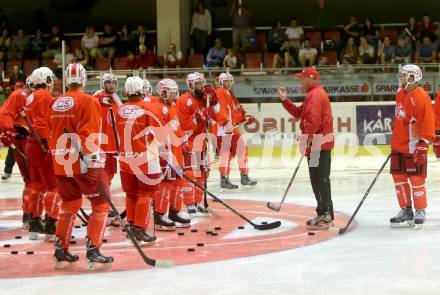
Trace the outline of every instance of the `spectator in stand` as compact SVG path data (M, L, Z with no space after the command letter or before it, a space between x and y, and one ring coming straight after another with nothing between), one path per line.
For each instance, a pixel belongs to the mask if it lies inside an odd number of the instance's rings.
M325 2L325 0L318 0L318 5L315 9L313 19L314 17L314 29L320 32L321 34L321 39L324 40L324 34L325 32L330 30L332 26L332 14L330 10L327 6Z
M422 21L418 28L420 36L420 39L423 40L425 36L430 38L432 42L436 42L437 38L436 32L437 30L437 26L431 22L431 19L429 14L425 12L422 16Z
M2 35L0 37L0 61L7 60L8 58L8 52L10 51L11 43L12 41L10 35L9 37L8 29L4 28L2 31ZM1 68L0 71L2 70Z
M415 62L418 63L431 63L436 62L437 52L437 47L436 45L432 43L431 39L427 36L423 37L423 42L419 47L415 54Z
M270 52L279 52L284 40L284 31L281 26L281 22L277 20L277 23L273 25L271 30L268 32L267 47L267 51Z
M98 55L100 58L107 57L112 61L115 55L116 51L116 47L118 43L118 37L117 33L113 31L111 25L107 24L105 25L104 26L104 32L100 37L99 42L99 46Z
M328 66L329 64L327 56L323 55L322 54L319 58L319 61L318 66Z
M20 82L25 82L26 78L22 70L18 65L14 65L13 67L13 71L9 77L9 85L13 86L15 83Z
M289 25L286 29L285 34L286 39L289 41L289 47L295 49L297 53L298 51L301 47L301 43L304 37L304 32L302 27L298 25L298 23L297 19L293 17L293 18L290 19Z
M134 51L136 47L136 43L133 37L133 34L131 34L127 25L123 25L120 32L118 32L118 44L117 48L118 54L119 55L125 56L129 51Z
M92 68L88 65L89 61L89 59L88 52L83 48L75 48L73 55L73 62L76 63L82 64L86 70L91 70Z
M81 42L81 47L87 54L87 56L91 58L93 62L96 60L98 53L99 42L100 40L96 33L95 32L95 28L92 26L88 26L85 31L85 35L82 37Z
M376 49L380 38L380 33L378 29L375 26L371 18L370 19L369 17L364 20L364 24L362 30L362 34L360 35L366 37L370 44L372 44Z
M32 58L39 60L39 62L41 62L42 54L45 50L46 48L46 43L43 38L43 34L41 30L37 29L35 33L35 36L31 39L30 44L30 54Z
M47 49L42 55L44 59L49 59L54 58L56 54L61 53L62 41L63 40L65 39L63 34L61 33L59 28L56 24L51 27L51 33L48 40L47 45Z
M244 3L245 0L232 0L232 4L230 9L229 14L232 19L232 40L234 48L241 48L245 41L247 30L250 25L250 18L251 12L247 8L247 7Z
M295 48L291 47L290 46L290 42L287 40L285 40L282 47L280 49L279 53L275 54L273 60L273 68L283 68L281 67L287 68L296 66L295 56L296 52Z
M340 59L343 64L356 64L359 56L358 51L358 49L355 42L355 38L353 37L349 37L346 45L342 50Z
M61 51L57 53L54 58L53 61L55 68L52 69L54 73L58 79L62 79L63 70L62 63L62 53ZM75 58L73 54L69 52L69 47L66 43L65 48L65 64L66 66L69 64L73 63L73 62Z
M411 61L412 52L412 48L407 39L405 36L399 36L398 41L395 52L395 62L398 63L403 64L410 63Z
M139 60L140 64L139 68L142 69L152 69L155 65L155 57L154 52L150 49L148 49L145 45L141 44L140 46L139 44L139 53L137 57Z
M17 31L17 35L12 37L11 48L11 55L10 59L16 59L20 61L22 61L28 53L29 47L29 36L25 35L24 30L22 29L18 29Z
M392 45L391 40L389 36L385 36L383 39L382 43L378 51L378 57L380 61L381 64L385 64L394 63L395 61L395 47Z
M299 49L299 57L298 57L301 67L309 67L314 66L317 58L318 52L319 51L315 48L311 47L311 43L310 39L305 39L304 42L304 48Z
M169 48L164 57L164 68L180 68L182 64L183 56L182 52L181 51L176 49L176 45L174 43L170 43Z
M416 48L417 42L419 40L419 32L416 20L416 18L412 16L410 17L409 17L407 26L404 29L401 33L400 35L403 36L407 37L409 45L410 43L412 47L412 48Z
M236 54L236 50L234 48L230 48L228 49L228 53L225 57L223 61L223 67L228 68L238 68L238 62Z
M140 57L135 56L134 52L130 51L129 51L125 60L125 63L126 69L132 70L136 70L140 68L141 64L139 58Z
M192 35L193 43L194 50L196 54L204 54L207 48L208 38L211 34L212 28L212 20L211 15L209 10L205 8L205 5L203 1L198 1L196 5L196 9L193 14L192 19L190 34Z
M209 68L217 67L221 67L224 59L227 54L227 52L226 48L222 46L222 42L220 38L216 38L215 41L215 45L211 48L210 49L206 57L206 61L205 66Z
M369 40L366 36L362 36L360 39L359 53L358 64L374 64L376 60L375 59L375 48L371 45Z
M6 28L8 27L8 22L7 17L3 10L1 8L0 11L0 31L1 31Z
M254 51L252 52L258 51L258 47L257 38L255 30L255 28L251 26L247 30L246 39L245 37L245 42L242 48L242 52L243 52Z
M359 25L358 24L357 19L355 16L351 16L353 17L350 17L349 24L345 25L342 32L342 40L343 46L348 43L348 41L350 37L354 39L355 43L355 44L359 44L359 39L361 35L361 29Z
M135 46L135 48L139 48L140 45L143 45L148 48L149 44L148 36L147 35L145 26L139 25L137 28L136 32L134 32L132 36L133 40L134 41L132 41Z

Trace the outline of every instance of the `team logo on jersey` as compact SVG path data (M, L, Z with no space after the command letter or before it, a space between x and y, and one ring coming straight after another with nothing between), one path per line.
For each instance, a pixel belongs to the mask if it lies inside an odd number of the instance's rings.
M406 116L406 112L402 104L398 103L396 106L395 112L395 116L399 119L404 119Z
M26 106L28 106L33 102L34 98L34 94L32 93L27 97L25 102Z
M74 101L73 97L62 97L55 100L55 101L52 105L52 110L56 112L65 112L73 108L74 106Z
M192 99L188 99L187 101L187 105L189 108L192 104Z
M149 102L151 102L151 98L149 97L144 97L144 101Z
M132 118L131 119L137 118L143 115L144 113L142 109L140 107L132 105L125 105L121 107L120 107L118 111L118 114L123 118L128 119Z
M163 110L163 114L166 115L167 115L169 111L167 106L164 106L162 112Z

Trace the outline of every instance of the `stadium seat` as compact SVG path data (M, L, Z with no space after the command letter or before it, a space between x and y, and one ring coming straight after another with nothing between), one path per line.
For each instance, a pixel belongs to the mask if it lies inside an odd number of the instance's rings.
M323 55L327 57L328 63L330 65L336 65L337 63L338 58L337 57L337 52L335 51L327 51L323 52Z
M163 67L165 62L164 60L164 56L162 55L157 55L156 57L157 65L162 68Z
M266 68L272 68L273 64L273 59L276 53L266 52L265 51L263 61L265 69Z
M76 39L71 39L69 42L70 53L71 52L73 53L76 48L81 48L81 39L75 38Z
M311 46L315 48L321 48L321 34L320 32L312 31L307 31L309 32L305 32L305 38L310 39L311 43Z
M188 68L202 68L203 66L204 60L204 56L201 54L193 54L188 57Z
M265 31L256 31L256 38L259 50L264 49L266 48L266 44L267 40L266 33Z
M96 64L95 66L96 70L101 71L106 71L110 69L111 63L109 58L99 58L96 60Z
M114 62L113 69L116 70L126 70L127 68L126 69L125 57L116 57L114 58Z
M324 40L334 40L337 44L340 41L341 37L341 35L339 31L327 31L325 32L324 33Z
M23 71L26 77L30 75L34 69L38 68L39 64L39 61L37 60L25 60L24 63L23 67Z
M383 32L383 37L388 36L391 38L392 42L398 41L397 40L399 34L399 30L395 29L384 29Z
M245 68L260 68L261 60L261 54L259 53L248 53L245 55L244 64Z
M12 75L14 66L16 65L20 66L21 61L12 60L14 61L9 61L7 62L5 75L8 77L8 76Z

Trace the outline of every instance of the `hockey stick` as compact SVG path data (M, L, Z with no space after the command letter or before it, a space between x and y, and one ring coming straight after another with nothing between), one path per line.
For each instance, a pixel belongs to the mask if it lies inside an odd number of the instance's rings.
M280 211L283 204L287 195L299 169L302 161L304 157L304 155L301 155L301 156L296 167L294 172L286 189L281 201L279 205L277 206L274 205L270 202L267 203L267 207L272 210L279 212Z
M206 122L205 135L206 152L205 157L205 166L204 185L204 190L205 188L204 197L204 207L207 208L209 207L206 190L207 190L208 186L207 188L208 183L207 176L209 161L208 157L209 153L209 117ZM207 109L210 105L210 95L208 95L207 98Z
M356 209L348 221L346 226L341 228L337 227L333 227L328 230L333 233L341 234L345 233L354 219L357 213L376 182L379 176L385 167L391 156L391 153L390 153L383 164L370 185L367 190Z
M280 226L281 222L280 221L276 221L271 223L263 224L256 224L254 223L250 220L237 211L222 200L204 188L192 179L184 174L185 173L179 173L179 172L175 170L175 168L170 165L167 165L178 175L180 175L190 182L198 188L203 191L208 195L210 196L215 200L219 202L228 209L244 220L248 223L252 225L255 229L262 230L268 230L276 228Z
M25 120L27 124L31 130L32 133L38 142L44 153L45 155L47 152L46 148L44 145L41 139L36 131L33 126L26 114L23 108L19 112L20 114Z
M113 111L114 110L110 107L109 109L111 122L114 135L115 139L117 153L119 153L120 149L118 133L117 134L115 119Z
M136 249L139 253L144 261L146 263L154 267L171 267L175 265L175 262L172 260L157 260L147 257L143 251L140 247L128 225L122 220L120 215L103 186L102 183L98 183L98 188L100 192L104 197L111 207L116 217L132 242ZM77 143L73 139L70 134L66 127L62 129L66 135L70 140L75 149L77 150L80 156L81 161L83 161L83 156Z
M83 224L83 226L87 226L88 225L88 221L82 216L80 215L82 214L76 213L76 216L80 219Z

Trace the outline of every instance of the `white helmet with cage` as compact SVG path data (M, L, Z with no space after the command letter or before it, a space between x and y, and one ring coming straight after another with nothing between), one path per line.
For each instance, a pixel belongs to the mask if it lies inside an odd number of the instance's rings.
M142 96L143 94L144 87L144 83L142 79L138 76L128 77L125 83L125 91L128 96Z
M105 83L108 82L114 82L116 86L118 82L118 81L116 76L114 74L110 73L104 73L102 77L101 78L101 85L100 85L102 89L104 89Z
M406 75L405 76L406 85L405 88L409 85L414 84L416 84L422 80L422 70L417 65L413 64L407 64L402 67L400 71L400 76Z
M186 79L187 87L192 91L196 90L195 89L195 84L199 82L202 82L204 87L206 81L203 73L195 72L192 73L188 74Z
M219 84L222 88L224 85L223 81L228 81L232 82L229 84L232 86L233 82L234 84L234 79L232 75L228 72L224 73L221 73L218 78L219 82Z
M41 67L36 69L31 73L32 78L31 78L34 85L41 85L52 86L55 78L53 71L50 68L46 67Z
M87 76L86 71L82 64L79 64L75 63L73 64L69 64L66 69L65 74L66 85L76 84L80 85L85 86L87 80Z
M172 103L178 97L179 93L179 87L176 81L166 78L167 79L163 79L157 84L156 89L159 97L169 103Z
M151 96L153 91L152 88L151 84L147 79L143 79L144 86L143 87L143 94L146 96Z

